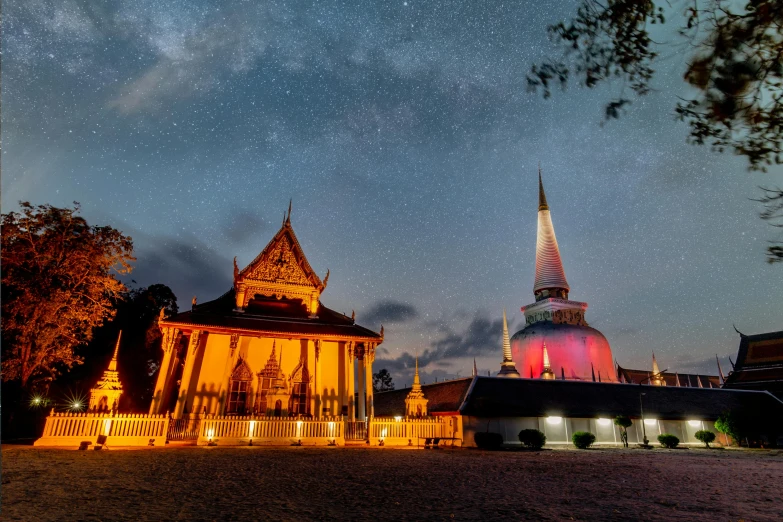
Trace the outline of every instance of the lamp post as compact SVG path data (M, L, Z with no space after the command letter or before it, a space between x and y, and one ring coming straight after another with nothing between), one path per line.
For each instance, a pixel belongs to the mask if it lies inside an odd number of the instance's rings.
M644 392L640 392L640 403L641 419L643 430L643 438L644 446L649 446L649 441L646 436L646 429L644 419L643 405L642 400L642 396L647 394ZM640 387L646 381L655 377L660 376L665 372L669 370L667 369L659 372L651 375L644 379L639 382Z
M643 406L642 397L647 394L643 392L641 393L640 394L640 403L641 417L641 421L643 429L643 441L645 446L649 446L649 441L646 436L646 430L644 418Z

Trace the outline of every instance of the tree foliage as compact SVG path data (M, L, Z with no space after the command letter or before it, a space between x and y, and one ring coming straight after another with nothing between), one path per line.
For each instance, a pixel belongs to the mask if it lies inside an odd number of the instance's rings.
M707 448L709 448L711 443L716 439L716 434L709 430L699 430L694 435L696 439L704 443Z
M373 392L380 392L394 390L395 388L391 375L386 369L380 369L377 373L373 374Z
M582 0L574 19L548 27L550 38L562 49L562 54L533 65L527 79L529 89L550 97L553 84L564 87L574 78L579 85L590 88L614 80L624 84L623 92L605 104L605 119L618 118L632 101L626 86L634 96L644 96L651 92L659 51L665 46L679 53L678 46L687 46L690 54L684 80L696 93L688 99L681 99L675 109L676 116L690 126L689 142L701 145L708 144L718 152L730 151L747 159L749 169L765 171L769 165L783 163L783 3L778 0L747 0L739 2L720 0L685 0L678 5L651 0ZM663 6L671 6L665 13L674 15L680 41L657 43L650 36L651 25L667 23ZM774 241L768 250L769 262L783 261L783 243ZM783 189L770 190L779 202L783 197Z
M95 328L114 316L116 302L126 288L115 276L131 272L132 239L109 226L91 226L78 213L81 207L76 202L73 208L59 208L48 205L34 206L23 201L19 212L11 212L2 215L2 374L4 381L17 381L24 389L42 380L53 380L61 371L83 361L73 350L91 339Z

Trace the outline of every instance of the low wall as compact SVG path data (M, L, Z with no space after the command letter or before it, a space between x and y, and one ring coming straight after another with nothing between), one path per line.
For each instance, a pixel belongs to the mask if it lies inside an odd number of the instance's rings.
M250 417L208 417L201 420L197 444L202 445L214 444L219 445L292 445L296 444L307 445L345 445L344 429L345 422L342 417L329 418L316 420L282 419L261 419Z
M614 446L621 446L620 428L614 424L612 419L549 417L512 417L484 418L463 416L465 446L476 447L474 437L477 432L492 432L501 434L506 445L519 445L518 434L522 429L536 429L544 433L547 438L546 445L572 445L571 437L575 431L587 431L596 435L595 445ZM710 430L718 435L713 445L721 446L728 443L727 437L717 432L712 421L692 420L683 420L647 419L643 425L641 419L632 418L633 425L627 429L629 445L642 444L645 433L651 445L658 445L657 436L667 432L680 438L680 445L690 445L699 446L704 445L694 437L697 430Z
M45 447L77 447L83 442L88 441L93 445L97 444L97 440L100 435L107 435L105 446L163 446L166 441L168 426L168 418L164 415L93 413L61 413L53 412L47 417L42 437L35 441L34 446Z

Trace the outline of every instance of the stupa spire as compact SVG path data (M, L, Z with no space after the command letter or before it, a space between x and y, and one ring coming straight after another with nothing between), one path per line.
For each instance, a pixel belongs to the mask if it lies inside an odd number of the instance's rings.
M415 369L413 384L410 391L405 400L406 408L406 416L411 417L421 417L427 415L427 407L428 399L425 398L420 382L418 368L418 356L416 356Z
M508 377L517 378L521 377L512 358L511 346L510 341L507 322L506 310L504 308L503 313L503 360L501 364L501 368L498 374L499 377Z
M415 370L412 388L415 389L420 389L421 387L419 374L418 363L418 356L416 356L415 361Z
M539 167L539 191L538 222L536 252L536 271L534 289L536 300L552 297L567 299L570 288L566 279L552 222L544 190L541 174Z
M660 372L659 366L657 362L656 358L653 351L652 358L652 370L653 378L659 374Z
M542 179L541 168L539 162L539 204L538 211L545 210L549 210L543 186Z
M108 367L108 371L117 371L118 355L118 350L119 350L122 331L120 330L113 355Z

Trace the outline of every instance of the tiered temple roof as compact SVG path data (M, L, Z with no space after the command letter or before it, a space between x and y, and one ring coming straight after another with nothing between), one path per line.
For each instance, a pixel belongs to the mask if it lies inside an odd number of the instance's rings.
M783 400L783 331L753 335L745 335L740 333L741 339L736 361L733 365L733 369L726 377L725 388L768 390Z
M234 283L231 289L216 299L200 304L194 304L190 310L159 322L162 327L171 327L183 329L201 329L219 333L261 332L274 336L284 336L293 335L304 338L374 341L382 340L383 335L356 324L353 318L329 309L321 303L320 296L327 285L329 274L322 280L315 274L305 256L291 225L290 209L280 229L259 255L240 272L234 260Z

